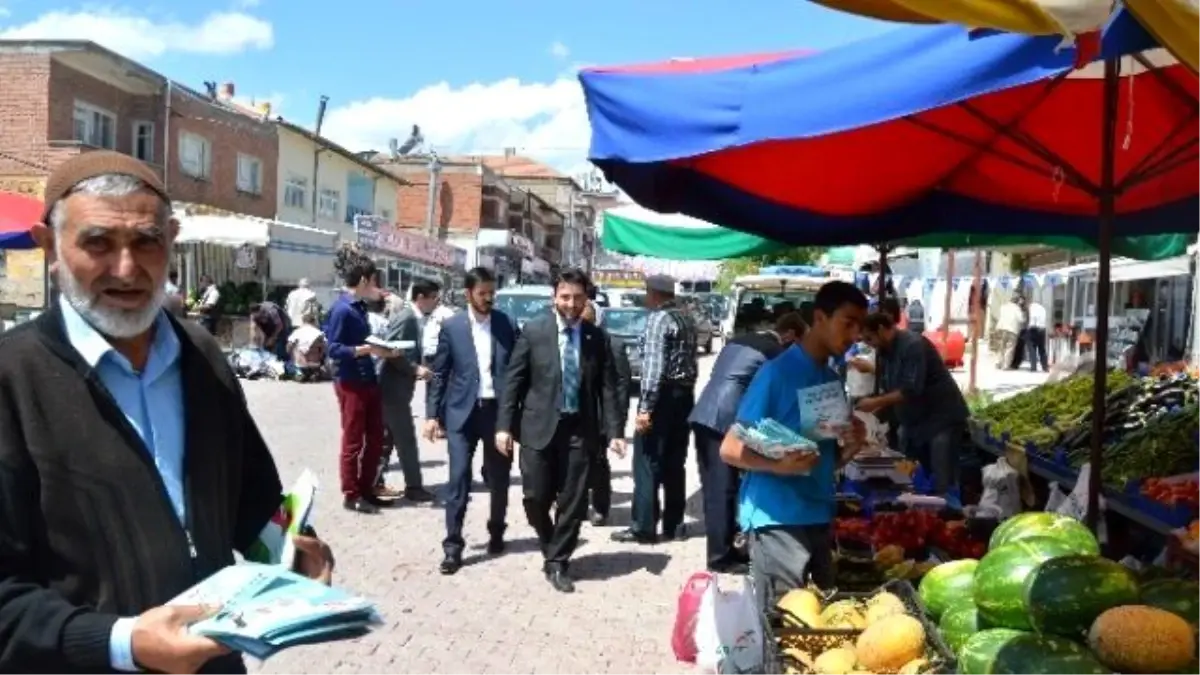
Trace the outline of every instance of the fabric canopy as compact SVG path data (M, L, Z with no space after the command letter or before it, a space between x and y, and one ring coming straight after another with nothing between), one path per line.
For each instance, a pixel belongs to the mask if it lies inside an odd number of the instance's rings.
M176 240L176 244L204 243L235 248L246 245L258 247L266 247L270 239L270 221L256 218L218 215L182 215L177 212L176 216L180 224L179 233Z
M605 250L628 255L641 255L674 260L719 260L776 253L790 246L755 235L713 225L709 223L678 214L661 214L636 205L629 205L606 210L603 215L602 242Z
M914 23L951 22L975 28L987 28L1031 35L1060 34L1069 35L1094 29L1102 23L1113 5L1112 0L813 0L818 3L836 10L887 21ZM1149 32L1178 59L1196 72L1200 49L1200 18L1195 0L1125 0L1124 5Z
M784 251L793 246L678 214L661 214L636 205L628 205L604 211L602 241L606 250L627 255L642 255L675 260L719 260L738 257L767 255ZM927 248L962 249L983 249L1039 245L1079 252L1093 252L1097 250L1095 239L1058 236L985 235L941 232L894 242L901 246ZM1135 260L1156 261L1184 255L1195 240L1195 235L1169 234L1117 238L1112 243L1112 254ZM857 265L856 247L836 247L828 252L828 263L849 266Z
M1095 237L1102 123L1102 63L1075 71L1073 49L1060 49L1060 38L999 34L971 38L959 25L904 26L887 34L813 55L771 54L741 59L730 57L646 66L590 69L581 73L592 129L590 157L630 198L655 211L678 212L793 245L837 245L901 240L937 232ZM1199 175L1196 159L1197 80L1192 73L1155 47L1154 39L1124 12L1107 27L1101 47L1105 57L1123 57L1116 175L1122 183L1114 229L1117 236L1195 232Z
M0 192L0 249L31 249L37 247L30 233L31 227L42 218L43 204L39 199L20 194Z

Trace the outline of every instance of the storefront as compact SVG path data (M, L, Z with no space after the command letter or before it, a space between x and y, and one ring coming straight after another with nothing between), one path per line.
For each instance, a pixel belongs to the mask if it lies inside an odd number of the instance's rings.
M403 292L418 278L433 279L449 290L461 286L461 275L466 263L466 252L450 244L399 228L377 216L359 215L353 219L358 245L374 259L382 274L381 281L385 287L394 291Z

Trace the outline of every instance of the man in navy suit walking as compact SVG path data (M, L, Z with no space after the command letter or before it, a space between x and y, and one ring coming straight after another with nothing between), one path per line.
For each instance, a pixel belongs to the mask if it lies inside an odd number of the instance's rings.
M464 277L468 308L443 322L431 366L432 375L427 394L425 436L432 440L443 430L447 438L449 458L449 479L446 488L446 535L443 541L444 558L439 569L442 574L455 574L462 566L464 543L462 532L471 485L471 468L476 446L483 444L483 472L490 496L488 553L496 556L503 552L512 457L498 451L495 443L498 394L504 390L505 373L516 338L515 326L504 313L493 310L496 286L494 275L487 268L471 269Z

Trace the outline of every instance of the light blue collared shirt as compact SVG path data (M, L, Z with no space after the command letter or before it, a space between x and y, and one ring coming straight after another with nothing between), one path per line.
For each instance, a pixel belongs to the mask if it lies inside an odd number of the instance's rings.
M180 342L165 313L161 313L154 326L154 337L145 367L140 373L66 301L61 304L67 338L86 363L93 368L101 383L113 398L130 424L137 432L158 469L176 514L182 523L186 522L186 503L184 485L185 418L180 359ZM132 656L132 631L136 618L122 618L114 625L110 639L110 661L114 669L129 672L139 671Z

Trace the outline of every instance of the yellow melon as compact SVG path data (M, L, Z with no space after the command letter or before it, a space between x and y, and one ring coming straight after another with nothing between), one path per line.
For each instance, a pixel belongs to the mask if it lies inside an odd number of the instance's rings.
M822 653L813 664L812 671L824 675L846 675L855 669L857 659L855 651L847 648L835 648Z
M820 627L821 601L815 593L805 589L794 589L785 594L778 602L777 606L784 614L783 620L786 625Z
M825 608L820 617L824 628L831 629L864 629L867 624L865 616L859 604L852 600L842 600L831 604Z
M1183 672L1195 656L1196 645L1191 625L1184 619L1164 610L1147 606L1130 605L1113 608L1103 612L1093 623L1088 634L1088 644L1099 660L1106 666L1118 672L1132 673Z
M895 614L881 619L869 625L858 638L856 645L856 653L859 664L869 670L879 673L895 673L912 661L924 656L926 636L921 623L913 617L903 614Z

